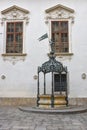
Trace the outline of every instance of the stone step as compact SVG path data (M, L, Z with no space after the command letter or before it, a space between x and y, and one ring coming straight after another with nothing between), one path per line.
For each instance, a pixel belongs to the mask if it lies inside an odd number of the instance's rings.
M60 105L62 106L58 105L59 106L55 105L54 108L53 107L52 109L50 105L46 110L43 105L41 108L41 106L39 107L22 107L24 106L20 107L19 106L19 110L20 110L24 112L30 112L28 113L32 112L30 113L34 112L32 113L37 113L41 114L39 113L50 114L75 114L80 113L81 116L81 113L87 113L87 105L83 106L68 106Z

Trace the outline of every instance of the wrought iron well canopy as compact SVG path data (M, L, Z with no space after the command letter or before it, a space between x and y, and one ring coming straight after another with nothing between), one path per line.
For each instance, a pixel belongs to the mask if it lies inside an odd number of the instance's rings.
M45 76L46 74L51 72L52 74L52 83L51 98L51 107L54 107L54 90L53 86L54 88L53 83L53 73L55 72L61 75L63 72L66 73L67 73L67 67L64 67L61 62L58 61L57 62L55 53L54 48L54 42L51 41L50 44L51 42L50 46L51 44L51 50L49 55L47 56L49 56L49 60L42 64L42 66L39 66L38 69L38 82L37 97L37 106L39 106L39 99L40 101L39 97L40 93L40 90L39 81L40 83L39 78L39 74L41 71L44 75L44 90L43 94L46 95L46 80ZM66 97L67 103L68 105L67 94L67 88L66 90Z

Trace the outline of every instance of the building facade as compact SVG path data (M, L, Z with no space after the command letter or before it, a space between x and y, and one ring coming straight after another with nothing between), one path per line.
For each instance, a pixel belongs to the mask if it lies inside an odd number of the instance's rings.
M69 0L55 0L56 1L49 0L45 1L41 0L33 1L35 0L18 0L20 1L15 0L9 2L9 0L4 0L0 2L0 60L0 105L25 105L34 104L36 100L37 94L37 67L41 65L44 62L48 60L48 56L50 51L50 46L49 42L51 38L55 43L55 49L56 59L60 62L65 66L67 66L68 72L67 82L68 84L68 92L69 104L78 105L86 104L87 100L87 59L86 61L87 53L87 28L86 30L87 24L87 1L85 0L81 1L81 0L76 1L74 0L69 1ZM47 92L50 93L51 80L50 75L47 75ZM46 33L48 34L48 38L43 40L39 42L38 38ZM41 75L40 84L40 91L43 92L43 75ZM56 73L54 73L54 83L56 79ZM58 89L54 87L54 88L56 94ZM63 75L63 80L66 80L65 75Z

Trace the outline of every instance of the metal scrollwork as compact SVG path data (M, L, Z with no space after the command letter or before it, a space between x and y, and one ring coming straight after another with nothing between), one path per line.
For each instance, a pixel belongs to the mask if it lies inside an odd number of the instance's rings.
M54 47L55 42L51 40L50 42L51 50L49 57L49 60L47 62L43 63L41 67L38 67L38 73L41 72L45 73L56 72L60 73L63 72L67 72L67 68L65 67L63 67L62 63L61 63L54 58L57 57L53 54L55 54Z

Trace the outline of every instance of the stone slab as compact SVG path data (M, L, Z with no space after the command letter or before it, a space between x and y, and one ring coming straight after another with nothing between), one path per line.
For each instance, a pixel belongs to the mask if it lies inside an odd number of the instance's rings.
M68 107L61 107L54 109L56 108L52 109L54 108L45 108L47 109L36 107L19 107L19 110L26 112L30 112L39 113L45 113L56 114L54 113L59 114L67 114L80 113L87 112L87 106L77 106L79 107L75 106L70 106Z
M37 130L46 130L46 127L40 126L38 126L34 129Z

